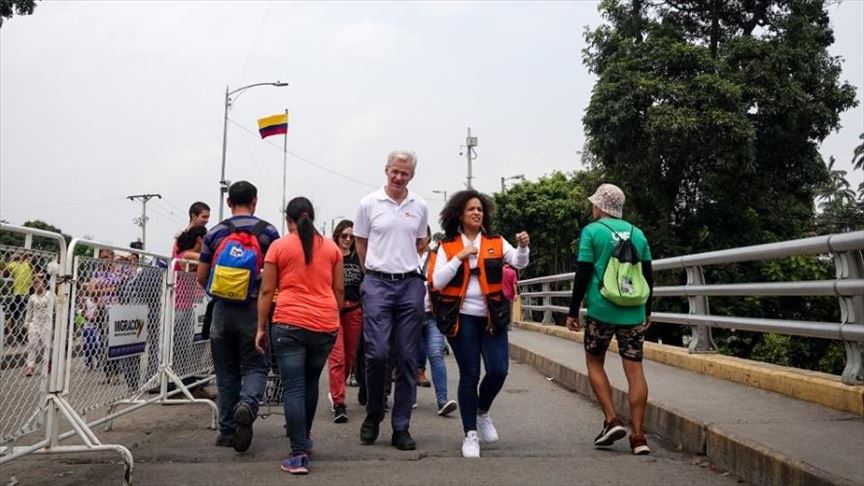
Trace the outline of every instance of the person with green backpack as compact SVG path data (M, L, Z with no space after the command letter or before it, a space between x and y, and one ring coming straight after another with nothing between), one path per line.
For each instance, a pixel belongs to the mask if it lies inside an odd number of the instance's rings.
M623 423L614 410L611 385L604 369L605 356L611 340L615 336L627 380L632 430L630 437L631 453L639 455L651 453L644 434L643 426L647 402L648 388L642 365L644 334L650 325L651 301L653 286L651 255L648 242L641 229L621 218L625 197L621 189L611 184L602 184L589 199L593 206L594 222L584 227L581 234L572 294L566 325L572 331L581 331L580 306L587 293L587 315L584 340L589 381L605 416L601 432L594 440L595 447L606 448L628 435Z

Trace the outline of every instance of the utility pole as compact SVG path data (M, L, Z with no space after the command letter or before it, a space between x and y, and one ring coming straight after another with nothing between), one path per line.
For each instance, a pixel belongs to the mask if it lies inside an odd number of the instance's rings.
M464 146L467 157L467 166L468 170L467 175L467 183L466 185L468 189L473 189L472 180L474 178L472 174L472 161L477 158L476 151L473 150L478 144L478 137L471 137L471 128L468 126L467 132L466 143ZM462 155L461 151L459 155Z
M146 206L148 201L154 197L160 199L163 197L159 194L141 194L137 195L131 195L126 198L132 201L139 200L142 202L142 214L140 218L134 218L132 221L142 229L142 235L141 239L142 243L142 250L146 248L146 227L148 219L149 219L146 214Z

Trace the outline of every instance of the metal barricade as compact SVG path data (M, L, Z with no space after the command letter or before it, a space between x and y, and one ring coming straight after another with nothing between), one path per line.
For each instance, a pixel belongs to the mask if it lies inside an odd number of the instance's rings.
M30 453L58 453L108 451L119 452L125 464L124 481L130 484L134 465L132 454L122 445L102 444L92 429L99 424L110 428L113 419L149 404L168 403L200 403L211 409L210 428L216 428L217 406L210 400L194 399L181 378L202 375L201 385L212 379L212 363L208 343L195 341L193 321L175 324L175 272L133 259L113 259L112 251L167 262L165 256L99 242L75 239L67 246L63 235L3 224L0 229L24 234L25 248L0 246L0 355L2 359L0 373L0 465ZM31 287L41 287L40 272L52 272L45 288L57 291L45 308L40 297L16 298L32 292ZM57 251L49 252L28 248L36 236L57 241ZM75 250L82 245L108 251L91 256L75 256ZM176 335L189 332L188 340L177 338L177 372L172 367ZM192 305L205 303L199 286L192 294ZM60 445L61 441L77 435L83 445ZM61 434L61 419L71 427ZM190 282L188 272L180 272L184 282ZM43 440L31 433L44 431ZM45 315L50 316L46 332ZM182 393L182 399L171 398Z
M204 319L209 298L199 283L194 269L197 262L174 260L171 267L180 270L174 270L174 295L172 307L174 314L174 327L172 337L172 350L169 362L170 367L178 377L186 383L195 378L193 386L199 382L208 382L213 379L214 369L209 339L205 339L202 335Z
M56 301L56 295L52 283L54 279L49 274L49 264L54 275L59 268L59 248L54 252L18 247L0 245L0 333L2 337L0 341L0 381L2 388L0 395L0 445L8 445L25 435L38 430L44 425L43 414L47 394Z
M82 415L132 397L140 393L145 385L154 381L159 371L160 336L164 312L166 269L114 260L112 254L105 251L107 258L77 257L73 263L76 285L73 302L72 350L67 368L69 376L67 399L72 407Z

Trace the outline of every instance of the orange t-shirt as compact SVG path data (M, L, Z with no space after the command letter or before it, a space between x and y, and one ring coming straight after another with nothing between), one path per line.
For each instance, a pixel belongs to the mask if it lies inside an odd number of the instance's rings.
M341 252L333 241L320 237L316 237L313 248L313 257L308 266L305 262L301 240L297 234L289 234L273 242L267 252L264 262L276 265L279 292L272 322L290 324L318 332L333 332L338 330L340 320L336 299L332 288L334 271L334 266L343 259Z

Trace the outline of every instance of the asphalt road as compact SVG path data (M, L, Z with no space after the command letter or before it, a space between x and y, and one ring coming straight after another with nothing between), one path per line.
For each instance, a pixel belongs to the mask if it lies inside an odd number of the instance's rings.
M739 484L737 479L707 463L704 458L671 451L650 435L651 456L631 456L627 439L620 441L613 450L594 450L592 442L603 421L597 405L556 385L527 365L511 361L510 375L491 412L502 440L497 444L482 448L481 459L468 460L461 457L461 423L457 413L447 419L436 416L433 389L420 388L418 408L414 412L411 431L418 444L417 451L403 452L390 446L389 417L382 425L381 436L375 445L363 446L358 439L363 413L356 401L356 388L349 388L349 423L333 424L326 395L326 371L322 383L322 397L313 434L315 446L310 475L303 477L290 476L279 469L279 461L290 451L280 407L264 407L261 412L270 413L256 422L253 446L244 454L212 446L216 433L206 428L209 413L201 406L151 406L117 419L111 432L95 429L103 443L121 443L130 448L135 458L134 483L138 485L268 485L272 484L373 485L468 485L551 485L555 484L724 485ZM0 479L2 485L113 485L121 483L123 467L116 454L91 454L28 456L3 466ZM458 375L452 356L448 361L450 396L455 398Z

